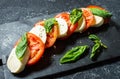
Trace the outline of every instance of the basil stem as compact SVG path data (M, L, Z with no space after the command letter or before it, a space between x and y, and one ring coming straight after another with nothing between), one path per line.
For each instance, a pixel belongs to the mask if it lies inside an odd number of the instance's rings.
M108 47L100 41L102 40L95 40L92 42L96 43L100 43L101 47L106 48Z
M80 57L86 50L87 49L89 48L88 45L83 45L85 46L78 46L68 51L67 52L60 60L60 62L61 64L73 62L78 60Z
M15 52L18 59L22 60L23 56L24 56L25 52L27 49L27 33L24 33L24 35L22 35L21 39L16 48Z
M44 25L45 28L47 33L49 33L52 29L52 27L58 22L54 19L56 18L52 18L45 20L45 27Z
M100 16L104 18L109 18L113 15L111 13L105 10L103 10L96 8L90 8L90 11L95 15Z
M80 9L73 9L70 14L70 20L74 25L82 16L82 10Z
M103 48L107 48L107 46L105 44L101 43L101 45Z

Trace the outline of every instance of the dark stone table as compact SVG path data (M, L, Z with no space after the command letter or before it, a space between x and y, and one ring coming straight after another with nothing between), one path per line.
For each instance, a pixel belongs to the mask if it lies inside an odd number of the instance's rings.
M79 7L84 7L90 4L93 4L100 5L106 8L111 12L113 13L113 15L112 20L116 21L119 30L120 26L120 21L119 23L120 17L120 0L0 0L0 25L7 23L15 22L17 21L21 21L34 18L37 17L44 15L42 14L47 15L57 13L65 11L69 11L74 8ZM55 75L42 77L46 79L52 78L61 79L120 79L120 57L118 57L111 60L110 60L98 63L93 65L89 65L89 68L88 66L83 68L77 68L73 70L70 70L66 72L57 74ZM1 63L0 68L0 79L8 78L9 76L9 74L4 71L4 67ZM0 63L4 62L3 63L4 65L5 61L4 60L0 60ZM0 59L4 59L3 55L2 57L1 55ZM120 42L119 40L118 42ZM120 50L119 48L118 50Z

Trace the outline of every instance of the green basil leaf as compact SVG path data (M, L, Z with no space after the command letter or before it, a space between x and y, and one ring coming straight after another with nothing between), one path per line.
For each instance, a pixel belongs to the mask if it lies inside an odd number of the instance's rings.
M61 64L68 63L75 61L77 61L80 57L85 51L87 48L88 50L88 46L86 45L82 46L78 46L68 51L60 60L60 62Z
M88 38L92 40L93 41L97 41L95 40L100 41L100 38L94 34L90 34Z
M96 8L90 8L91 12L95 15L100 16L104 18L110 18L112 15L110 12Z
M95 43L97 44L94 44L93 48L92 46L92 51L90 57L92 59L93 59L95 55L99 52L100 52L101 44L99 43Z
M52 18L45 20L45 26L44 26L46 30L47 34L48 33L52 30L52 28L57 21L56 22L55 18Z
M24 55L26 50L27 50L27 33L25 33L21 38L21 39L17 46L15 51L16 53L17 58L21 60L22 60L22 59Z
M73 9L70 14L70 19L73 24L75 24L82 16L82 10L80 9Z

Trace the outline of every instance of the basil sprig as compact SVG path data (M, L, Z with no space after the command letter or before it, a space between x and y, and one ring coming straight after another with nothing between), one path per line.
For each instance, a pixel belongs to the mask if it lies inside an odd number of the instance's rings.
M52 28L54 25L55 24L58 22L54 19L56 18L50 18L46 20L45 21L45 25L44 26L46 30L47 34L48 33L52 30Z
M103 10L96 8L90 8L90 11L95 15L100 16L104 18L109 18L113 15L111 13L105 10Z
M82 16L82 10L80 9L73 9L70 14L70 19L73 24L75 24Z
M92 48L92 52L90 56L91 59L93 59L97 52L98 53L99 53L101 48L101 45L99 43L95 43L93 47Z
M82 54L86 51L87 48L88 50L89 46L87 45L83 45L85 46L79 46L75 47L72 49L68 51L67 52L60 60L60 62L61 64L73 62L78 60Z
M90 39L95 43L92 48L92 51L90 57L92 59L94 59L95 55L100 52L101 48L107 48L107 46L101 42L100 38L97 36L93 34L91 34L90 36L89 34L89 39Z
M27 49L27 33L24 33L24 35L22 35L21 39L17 46L15 51L16 55L19 60L22 60L23 56L24 56L25 52Z

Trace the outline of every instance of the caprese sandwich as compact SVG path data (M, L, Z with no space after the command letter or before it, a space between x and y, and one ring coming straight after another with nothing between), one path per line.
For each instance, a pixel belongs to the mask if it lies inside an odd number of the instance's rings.
M93 5L91 5L84 8L78 8L74 9L70 12L63 12L58 14L54 17L49 19L37 22L34 26L30 31L23 34L22 36L15 45L10 54L7 61L7 66L9 70L13 73L19 73L24 70L25 66L28 65L28 66L36 64L41 58L44 53L45 49L50 47L53 46L57 38L58 39L66 39L72 34L75 32L79 32L81 33L87 30L88 28L93 27L99 27L104 24L108 23L112 15L110 12L101 7Z

